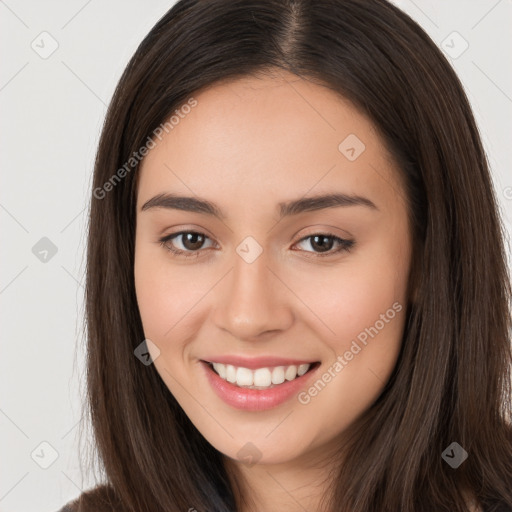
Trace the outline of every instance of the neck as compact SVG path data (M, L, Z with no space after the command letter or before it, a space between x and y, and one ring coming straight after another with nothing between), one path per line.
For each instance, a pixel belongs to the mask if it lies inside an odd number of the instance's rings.
M323 503L328 495L330 488L329 476L333 468L332 462L328 463L313 454L309 454L285 463L248 465L236 460L225 458L225 465L234 493L238 512L305 512L326 512Z

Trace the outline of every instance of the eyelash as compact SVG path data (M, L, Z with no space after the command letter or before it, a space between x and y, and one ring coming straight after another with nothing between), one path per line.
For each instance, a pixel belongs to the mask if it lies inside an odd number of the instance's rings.
M194 234L204 236L205 238L209 238L205 234L195 231L180 231L159 239L159 243L163 248L177 257L192 258L198 258L202 249L195 251L185 251L171 247L167 244L171 240L185 234ZM348 252L353 248L355 241L341 238L329 233L314 233L301 239L296 243L299 243L314 237L319 236L327 237L332 239L339 244L339 249L325 253L313 253L317 256L306 256L309 257L329 257L344 251ZM308 253L312 251L304 251Z

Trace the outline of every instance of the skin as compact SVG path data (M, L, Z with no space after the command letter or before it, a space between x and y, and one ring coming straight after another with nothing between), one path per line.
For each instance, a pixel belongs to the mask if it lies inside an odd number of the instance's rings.
M397 361L404 327L412 242L403 188L397 168L372 123L343 98L327 88L281 71L270 77L249 77L211 87L193 95L198 103L147 155L141 167L137 195L137 217L134 273L137 297L145 335L161 350L154 364L164 382L203 436L226 457L228 471L239 471L251 488L246 499L254 504L240 509L273 511L318 510L321 495L326 493L329 458L344 432L379 396ZM365 329L373 325L396 302L403 308L307 405L294 398L273 409L258 412L238 410L224 403L212 390L198 361L209 355L233 354L250 356L273 355L322 362L318 375L322 375ZM304 212L278 221L277 203L334 191L367 197L377 208L355 205ZM211 215L164 208L141 209L147 200L163 192L202 197L218 205L227 216L223 221ZM204 244L188 244L183 236L166 243L178 249L202 253L196 258L176 257L158 242L162 236L188 230L205 234ZM351 251L335 253L338 246L335 241L327 257L309 236L324 233L356 241ZM253 236L264 252L250 265L235 250L246 236ZM352 162L337 147L350 134L356 134L366 149ZM262 453L258 463L249 466L237 459L237 452L249 441Z

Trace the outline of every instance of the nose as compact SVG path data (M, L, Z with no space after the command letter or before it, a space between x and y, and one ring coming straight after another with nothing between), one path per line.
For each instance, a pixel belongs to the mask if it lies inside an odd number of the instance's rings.
M215 302L216 306L213 319L217 327L230 333L234 338L239 340L254 341L272 333L274 335L289 328L293 322L294 318L292 307L292 293L278 277L276 270L269 268L269 263L265 251L252 263L247 262L236 253L234 259L234 267L225 278L225 282L219 287Z

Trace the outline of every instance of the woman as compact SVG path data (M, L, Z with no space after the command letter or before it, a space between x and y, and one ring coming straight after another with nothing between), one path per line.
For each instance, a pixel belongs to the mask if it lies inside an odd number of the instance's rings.
M503 511L512 509L510 290L500 224L488 166L469 103L452 68L425 32L405 14L384 0L186 1L179 1L149 32L126 68L110 106L100 142L95 168L87 255L88 399L95 440L105 471L104 484L86 493L62 510L199 511Z

